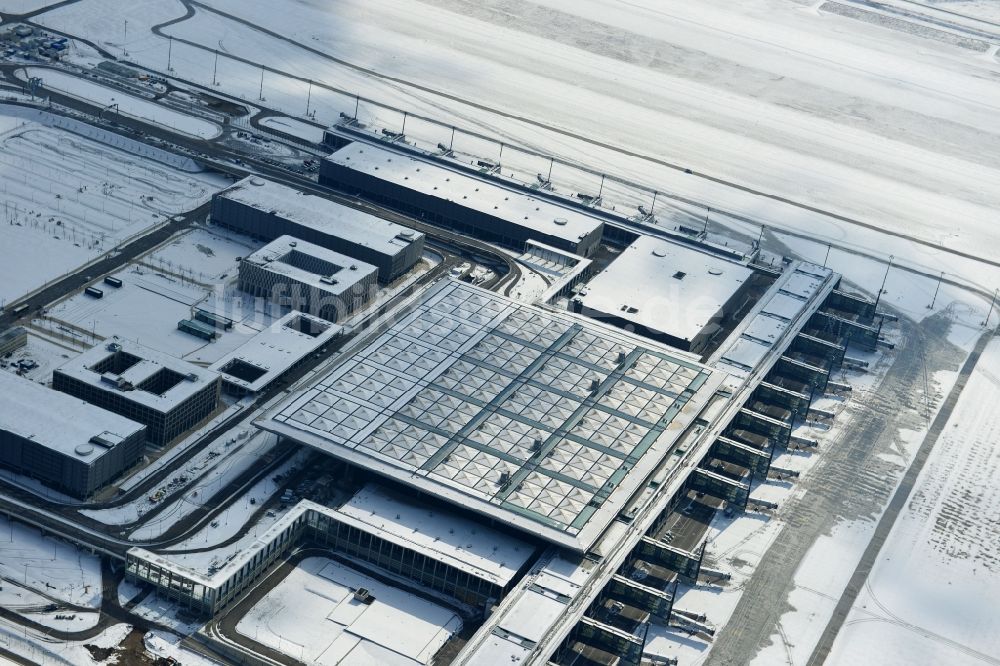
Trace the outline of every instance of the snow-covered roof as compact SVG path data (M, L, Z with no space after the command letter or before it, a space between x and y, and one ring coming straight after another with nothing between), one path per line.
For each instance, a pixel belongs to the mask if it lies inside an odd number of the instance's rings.
M817 306L818 298L833 288L831 279L835 274L830 269L804 262L796 262L785 271L758 302L733 333L714 353L709 364L738 378L745 378L756 368L789 327L801 328L806 315Z
M230 556L223 565L211 571L201 569L185 561L182 553L156 553L139 547L131 548L129 554L155 564L208 587L218 589L230 577L292 525L309 519L309 513L322 514L340 523L348 524L458 569L505 587L533 553L532 546L482 525L393 498L375 485L369 485L341 510L335 509L307 500L302 500L276 521L255 540Z
M89 463L95 461L121 441L143 430L145 426L61 392L53 390L7 372L0 372L0 430L31 440L51 450ZM105 444L91 442L95 437Z
M422 505L402 501L377 484L368 484L337 511L336 520L352 519L351 524L380 537L503 587L509 584L534 551L534 547L527 543L451 512L444 512Z
M579 298L586 311L603 313L682 340L692 341L753 274L752 270L743 265L656 237L641 236L583 288Z
M345 146L326 158L331 162L417 192L461 205L472 210L575 244L602 227L604 223L599 218L550 200L529 195L504 185L476 177L445 165L423 160L379 146L356 141Z
M259 392L300 360L326 343L342 331L342 327L320 318L293 310L237 348L212 364L210 369L223 375L225 381L243 388L251 392ZM263 370L264 374L251 382L228 373L223 369L233 361L242 361ZM320 331L316 337L303 332L295 326L301 317L312 327Z
M113 338L95 346L64 364L55 371L78 380L106 392L118 392L126 399L160 412L169 411L210 384L219 380L217 372L194 365L126 339ZM93 368L112 355L121 351L140 360L120 373L99 372ZM156 393L140 388L147 380L153 380L162 370L179 374L181 380L162 393Z
M359 282L365 280L374 281L378 270L375 266L323 247L301 240L289 235L284 235L275 239L260 249L246 257L241 261L259 266L270 272L282 275L330 294L339 295L349 291Z
M307 194L287 186L256 176L248 176L216 196L244 204L365 247L392 255L396 254L424 235L419 232L349 206L345 206L324 198Z
M531 573L506 597L501 605L487 621L490 633L483 641L469 643L456 660L458 664L500 664L517 663L528 656L536 644L550 632L556 623L569 609L575 598L590 577L594 563L586 560L575 562L558 555L543 556Z
M577 315L535 307L456 281L444 281L432 288L394 325L256 423L263 428L314 447L500 521L574 549L586 550L600 535L655 466L659 465L708 401L721 379L688 355Z

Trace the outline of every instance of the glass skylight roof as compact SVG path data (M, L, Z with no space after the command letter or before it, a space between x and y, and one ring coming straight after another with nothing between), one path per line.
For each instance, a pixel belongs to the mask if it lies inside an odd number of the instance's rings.
M587 548L618 510L601 511L616 492L631 493L666 454L718 384L718 377L688 357L575 316L525 305L459 282L447 282L432 289L419 306L368 345L345 360L311 388L286 401L262 426L503 520L580 549Z

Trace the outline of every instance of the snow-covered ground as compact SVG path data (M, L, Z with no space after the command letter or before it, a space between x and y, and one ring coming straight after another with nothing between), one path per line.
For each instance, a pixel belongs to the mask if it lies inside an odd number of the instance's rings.
M33 664L41 666L87 666L110 665L118 662L115 657L100 661L96 660L85 646L89 645L98 648L113 648L121 644L132 630L131 624L115 624L110 626L95 637L82 641L57 641L48 636L40 635L4 621L0 621L0 646ZM24 661L12 662L0 656L0 663L20 664Z
M59 539L42 536L38 530L23 524L0 518L0 578L18 582L25 587L74 605L95 608L100 606L102 594L100 563L99 558L82 551Z
M221 127L207 120L184 114L146 99L139 98L119 90L101 85L89 80L47 67L26 67L21 77L24 81L29 77L37 77L43 79L43 87L92 103L102 108L115 107L109 114L117 113L160 125L195 138L210 139L221 134Z
M273 116L262 119L259 123L265 127L285 133L305 140L314 143L321 143L323 138L323 130L311 124L293 118L285 117Z
M680 586L676 603L678 609L705 614L712 625L720 627L728 623L748 581L772 544L801 517L794 516L795 502L813 485L813 470L828 449L835 447L852 421L864 417L868 397L880 390L885 375L894 360L892 351L865 355L853 350L850 354L870 362L869 373L851 373L837 380L850 382L854 390L846 401L823 398L814 405L838 414L829 430L801 426L794 434L819 441L819 449L782 453L773 463L776 467L799 472L801 476L792 483L772 480L754 487L751 497L778 503L779 508L771 515L753 513L727 518L717 514L708 532L706 557L713 567L731 573L732 579L723 587L710 585ZM792 609L781 615L779 633L771 637L770 645L759 652L752 663L759 666L806 663L856 565L871 538L881 511L862 520L841 523L814 542L795 572L793 588L787 600ZM686 632L653 625L647 639L646 654L680 658L682 664L705 664L712 644L688 636ZM926 433L925 429L902 431L872 454L889 463L893 484L898 483ZM953 385L958 373L942 370L929 376L926 410L921 420L929 425L941 399ZM970 351L982 329L971 322L957 321L952 327L951 339L965 351ZM885 332L893 342L899 336L890 326ZM946 304L938 303L937 312L949 310ZM842 663L880 663L848 660Z
M43 383L48 383L51 379L53 370L78 354L71 347L58 344L42 336L35 331L29 331L28 340L26 345L13 352L10 358L0 360L0 371L17 372L16 364L21 361L38 363L37 367L24 372L23 376L29 379Z
M0 3L0 12L14 14L20 14L35 11L54 4L56 0L2 0Z
M1000 4L993 0L925 0L927 4L940 9L960 13L967 16L992 22L1000 22Z
M828 662L836 666L861 663L896 664L931 663L959 665L1000 662L1000 618L996 606L1000 593L1000 499L995 487L1000 466L1000 419L996 407L1000 399L1000 339L993 339L982 356L928 460L904 509L883 547L878 560L838 636Z
M239 633L301 661L326 666L341 664L380 664L388 666L410 666L430 663L435 654L462 625L460 618L446 608L371 578L358 571L324 558L308 558L303 561L240 620L237 626ZM355 600L352 592L360 587L367 588L376 599L369 605Z
M174 658L178 663L188 666L221 666L222 662L212 660L199 653L187 649L180 645L181 637L169 632L158 630L154 630L147 633L144 638L144 645L150 653L162 658Z
M31 620L48 627L63 631L82 631L96 626L100 616L99 612L61 611L45 611L46 607L54 603L52 599L10 580L3 580L0 586L0 607L13 611Z
M238 269L237 259L248 255L263 247L264 243L217 227L210 229L199 227L176 237L169 242L141 260L145 264L188 276L200 282L214 282L234 278Z
M208 548L241 534L244 536L226 547L203 552L172 555L171 559L195 569L208 570L213 562L220 563L255 540L258 534L263 534L286 510L279 508L269 512L252 525L248 524L251 516L263 506L280 488L284 479L295 470L301 468L311 451L303 449L280 466L272 474L257 482L241 496L237 498L210 524L184 541L171 547L170 551L181 551L193 549Z
M3 202L3 216L0 220L0 246L12 249L4 254L4 279L0 287L0 301L10 302L115 248L117 244L207 200L223 182L218 177L181 171L165 164L32 119L19 110L9 113L0 105L0 179Z
M147 495L125 505L109 509L89 509L80 511L85 515L106 524L118 525L136 522L155 505L165 502L171 503L155 517L132 533L131 538L138 541L152 539L168 529L175 523L203 506L216 493L248 469L259 463L260 458L267 455L276 445L276 438L272 435L261 432L251 436L238 436L242 431L233 431L221 437L196 455L170 480ZM185 477L187 481L180 481L181 477Z
M158 469L167 464L203 436L231 418L248 405L242 401L229 406L199 428L191 432L182 440L171 446L169 450L147 466L133 474L119 484L120 489L126 491L136 486ZM228 437L239 437L241 432L248 432L250 428L238 428L228 433ZM222 438L221 442L213 443L212 447L217 446L226 447L227 438Z
M662 160L979 255L997 239L991 211L1000 203L997 112L1000 92L989 80L1000 68L1000 61L970 50L817 10L819 3L640 0L632 3L554 0L529 3L387 0L295 4L295 11L235 0L214 0L209 4L300 43L292 43L198 7L194 17L166 28L166 33L204 45L201 50L174 40L172 62L178 76L211 84L210 54L216 48L300 77L298 81L265 72L266 103L294 115L302 114L309 79L539 149L667 191L836 240L851 226L778 200L764 198L670 168ZM42 23L83 34L113 49L121 47L120 19L129 19L129 58L155 68L164 66L168 41L147 31L151 25L184 15L180 4L139 2L123 9L103 0L85 0L45 14ZM223 57L217 75L220 90L251 100L259 95L260 68ZM321 122L333 122L341 111L354 114L354 99L314 86L310 105ZM361 119L399 128L401 115L361 105ZM430 137L412 117L406 132L429 142L449 140L446 126Z

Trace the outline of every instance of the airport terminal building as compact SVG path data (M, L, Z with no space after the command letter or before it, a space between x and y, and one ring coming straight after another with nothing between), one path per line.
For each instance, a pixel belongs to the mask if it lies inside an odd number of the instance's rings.
M641 334L682 350L700 354L723 329L724 320L735 315L748 305L748 288L755 271L742 264L652 236L640 236L600 273L591 280L570 303L572 310Z
M292 310L242 345L213 363L209 368L221 374L223 391L232 395L241 396L260 393L301 363L316 351L320 350L343 333L343 328L323 319Z
M148 441L159 446L165 445L196 425L215 411L219 403L221 377L216 373L125 340L97 345L53 371L53 388L146 425Z
M723 377L686 354L571 314L534 307L457 281L445 281L428 291L416 307L375 340L255 423L263 428L472 511L488 519L582 553L602 535L635 492L677 447L680 439L711 400Z
M356 193L380 204L452 229L523 251L529 239L586 257L595 252L602 236L604 223L595 216L484 178L479 178L458 169L366 143L352 142L323 160L320 169L320 183L350 193Z
M472 520L392 492L376 484L368 484L338 509L305 500L301 501L259 537L218 568L207 571L197 561L189 562L183 553L154 553L142 548L132 548L126 554L126 574L131 580L155 585L161 594L205 615L214 615L235 601L267 572L273 563L305 544L330 548L332 552L418 584L467 605L483 609L500 600L530 565L535 546Z
M14 471L40 480L47 485L78 498L85 499L104 486L138 461L144 450L146 428L140 424L75 398L5 372L0 372L0 450L0 464Z
M421 259L424 245L424 234L368 213L255 176L251 176L216 194L212 200L211 219L213 223L269 241L286 234L377 267L379 281L386 284L406 273Z
M367 303L377 288L377 270L374 266L316 245L286 235L278 238L256 252L242 259L239 268L239 289L275 304L315 315L332 322L339 321Z

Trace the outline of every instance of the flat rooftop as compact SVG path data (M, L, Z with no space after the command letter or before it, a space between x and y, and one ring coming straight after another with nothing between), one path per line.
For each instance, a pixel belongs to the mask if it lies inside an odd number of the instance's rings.
M120 392L126 399L161 412L167 412L218 379L219 375L213 371L192 364L125 339L112 338L95 346L59 367L56 371L107 392Z
M407 501L375 484L369 484L338 510L307 500L301 500L251 543L230 555L220 566L207 570L188 561L184 553L154 552L138 547L129 548L129 553L211 588L217 588L290 526L312 513L325 515L338 522L352 526L503 587L512 581L516 574L535 552L532 545L478 523L447 512L432 509L425 504Z
M333 294L340 294L350 290L358 282L367 278L374 282L378 270L375 266L320 246L301 240L289 235L284 235L275 239L262 248L246 257L241 261L260 266L273 273L283 275L302 283Z
M331 162L417 192L461 205L465 207L575 244L602 226L603 222L599 218L549 200L528 195L521 191L482 179L442 164L420 159L382 147L355 141L338 150L326 159Z
M216 195L318 230L322 232L392 256L405 248L412 242L422 237L422 233L357 209L336 203L257 176L249 176Z
M46 387L8 372L0 372L0 429L37 443L55 452L89 463L98 459L111 447L142 430L145 426L66 394ZM92 442L92 438L99 438L105 445Z
M685 354L578 316L524 304L464 283L445 280L429 290L415 306L393 326L256 422L259 426L563 546L582 551L590 547L669 453L715 392L723 378Z
M557 555L550 554L542 557L530 574L503 601L501 605L487 621L492 628L489 634L476 643L475 637L469 641L454 663L469 664L499 664L518 663L530 654L533 647L545 637L567 610L589 578L595 563L585 559L581 562L574 562Z
M796 262L787 269L770 288L732 334L709 359L709 364L729 374L734 378L747 378L765 358L788 328L794 326L801 328L804 322L803 317L816 309L817 297L826 295L830 288L830 278L837 275L828 268L805 262Z
M338 510L336 519L360 526L363 530L398 544L502 587L508 585L533 554L536 547L450 511L435 510L426 505L404 500L377 484L369 483Z
M303 358L322 346L342 332L342 327L317 317L293 310L276 321L242 345L213 363L209 369L222 375L225 381L243 388L250 392L259 392ZM248 364L262 372L253 380L233 374L240 363Z
M585 309L613 316L642 327L688 341L693 340L753 274L752 270L741 264L723 259L679 244L649 236L640 236L600 273L592 279L582 291L579 298Z
M363 571L327 558L310 557L303 560L261 598L237 621L236 631L291 658L282 661L321 666L418 666L444 663L448 659L436 660L435 656L454 634L463 628L460 617L444 605L395 586L392 581L367 575ZM354 591L360 588L368 590L373 599L370 604L354 600Z

